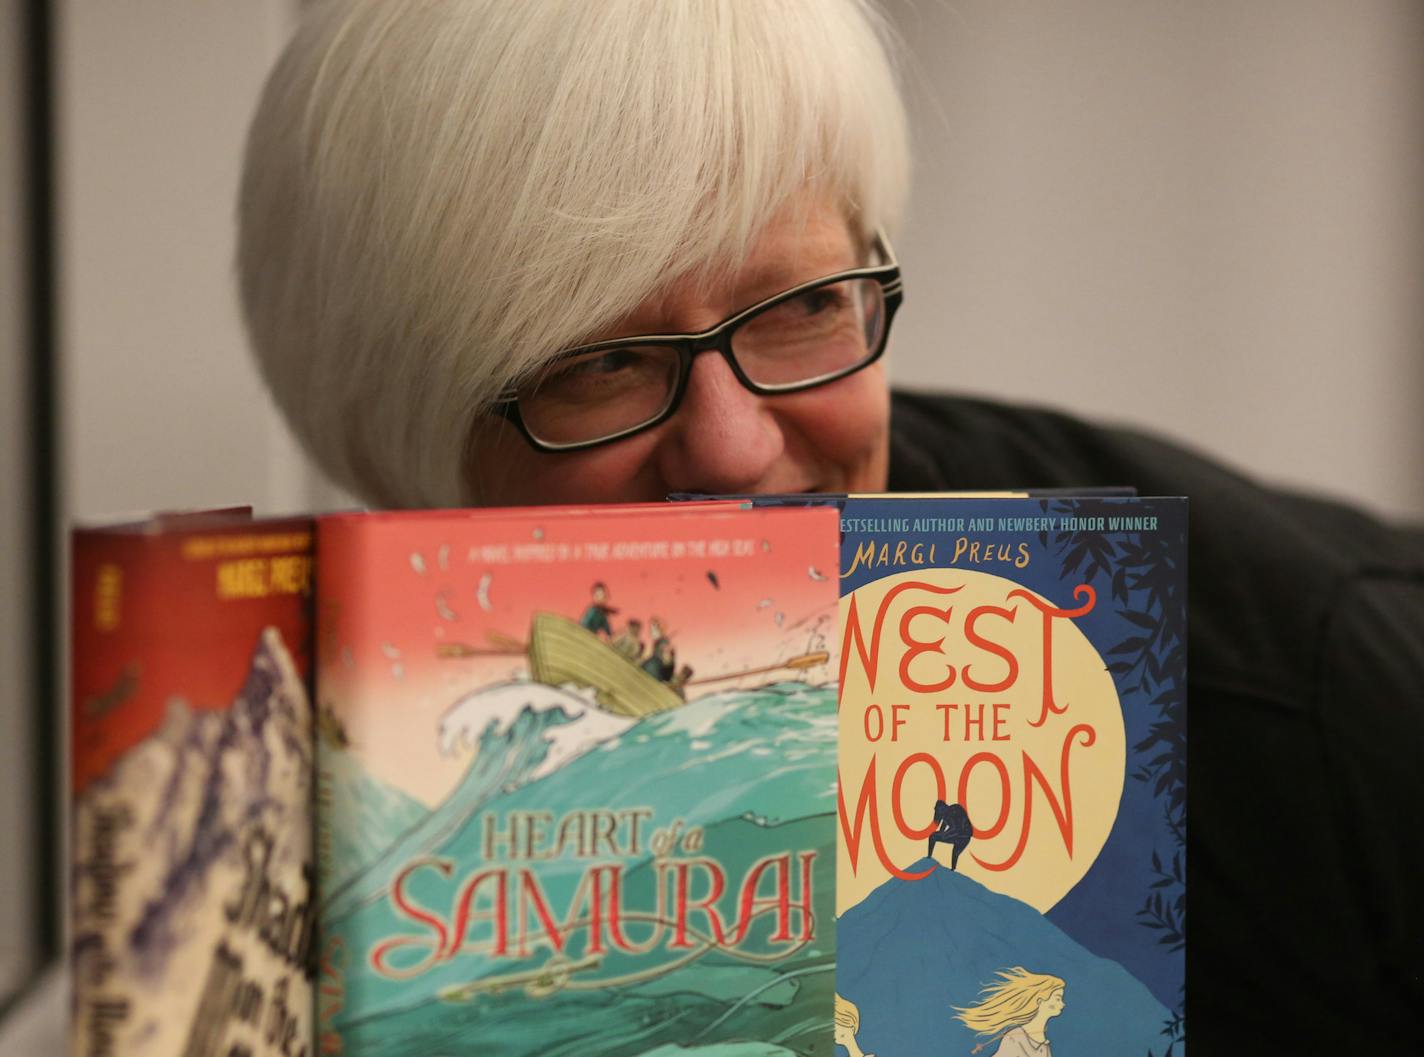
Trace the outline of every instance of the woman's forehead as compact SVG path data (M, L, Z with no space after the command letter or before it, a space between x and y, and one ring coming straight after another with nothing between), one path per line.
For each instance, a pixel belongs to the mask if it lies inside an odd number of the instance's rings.
M733 262L713 262L674 278L641 302L635 310L607 329L610 335L657 332L667 329L699 329L695 327L668 327L665 322L693 308L700 308L719 319L798 284L859 265L863 253L842 208L828 200L793 203L774 214L750 246L744 258Z
M755 288L777 280L789 285L833 271L853 267L857 262L856 242L844 211L831 201L819 200L809 206L781 211L772 218L753 245L747 258L734 273L733 281L740 287Z

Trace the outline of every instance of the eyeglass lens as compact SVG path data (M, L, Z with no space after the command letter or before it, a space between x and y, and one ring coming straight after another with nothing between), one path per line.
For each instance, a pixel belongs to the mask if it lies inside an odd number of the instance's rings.
M882 287L875 279L853 278L813 288L763 310L739 324L731 336L732 354L751 383L768 389L793 388L848 372L868 359L883 339L884 303ZM652 421L665 412L679 384L680 356L676 346L632 343L625 347L595 351L558 360L519 393L519 410L526 429L539 440L554 445L582 443L610 437Z

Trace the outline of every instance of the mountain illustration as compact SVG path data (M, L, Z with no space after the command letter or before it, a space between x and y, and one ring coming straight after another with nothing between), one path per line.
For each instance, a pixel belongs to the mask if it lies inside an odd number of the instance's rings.
M921 881L889 880L839 917L837 991L860 1009L860 1028L856 1039L863 1050L881 1057L922 1057L926 1054L970 1054L981 1040L955 1017L955 1007L971 1006L1001 970L1017 966L1065 979L1065 1012L1049 1021L1047 1034L1055 1054L1109 1054L1134 1057L1163 1053L1169 1040L1161 1033L1171 1014L1143 984L1115 962L1091 954L1031 906L992 891L970 878L940 865ZM918 872L934 864L924 858L907 869ZM992 1055L995 1044L990 1042L984 1052ZM1180 1041L1172 1053L1184 1053Z
M256 642L243 683L228 709L193 709L182 698L171 699L161 727L118 759L107 774L89 783L74 810L73 940L76 973L131 989L141 1016L125 1027L134 1052L182 1052L195 1036L197 1009L185 1009L171 995L194 995L193 981L211 980L219 947L226 967L282 992L291 1009L305 1008L310 991L302 971L310 929L310 817L312 722L305 687L277 631L267 628ZM268 1054L254 1033L231 1041Z

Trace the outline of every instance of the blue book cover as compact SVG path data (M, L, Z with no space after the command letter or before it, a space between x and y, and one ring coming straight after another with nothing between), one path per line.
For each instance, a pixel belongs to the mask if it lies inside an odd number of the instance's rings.
M1186 500L1103 495L1086 498L1048 495L1024 498L842 498L836 1021L837 1054L915 1057L929 1053L1048 1057L1052 1052L1179 1056L1186 1051L1183 1014L1186 772Z

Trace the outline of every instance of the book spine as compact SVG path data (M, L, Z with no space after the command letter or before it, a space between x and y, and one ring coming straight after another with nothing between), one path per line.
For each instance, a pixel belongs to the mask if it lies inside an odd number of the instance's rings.
M118 855L118 845L133 824L133 813L124 803L91 799L84 811L73 805L70 830L70 889L68 899L68 934L71 938L72 1010L70 1021L70 1051L77 1057L118 1052L115 1045L132 1019L132 1000L119 973L116 953L121 947L123 890L130 865ZM139 641L144 637L125 616L125 595L144 590L144 553L137 540L80 531L74 534L72 556L71 640L72 644L71 769L76 784L98 766L108 750L107 716L124 707L136 688L137 661L122 661L107 690L94 692L111 673L99 654L108 651L123 654L125 640Z
M333 815L343 809L331 768L331 750L346 747L346 735L337 714L342 681L329 677L341 663L343 635L350 595L360 593L362 566L356 553L363 538L362 522L355 526L337 517L317 522L315 614L317 634L313 650L314 696L314 803L312 823L318 926L314 956L313 1009L315 1054L340 1056L347 1049L337 1022L346 1006L345 968L350 954L343 939L322 920L321 908L330 893L334 848Z

